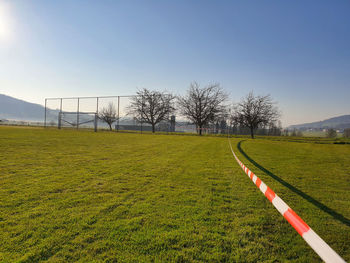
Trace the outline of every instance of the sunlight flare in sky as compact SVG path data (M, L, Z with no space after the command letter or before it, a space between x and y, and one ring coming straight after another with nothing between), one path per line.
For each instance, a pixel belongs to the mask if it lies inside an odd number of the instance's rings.
M11 40L12 38L11 24L10 9L8 4L4 2L0 1L0 41L3 42L7 42Z

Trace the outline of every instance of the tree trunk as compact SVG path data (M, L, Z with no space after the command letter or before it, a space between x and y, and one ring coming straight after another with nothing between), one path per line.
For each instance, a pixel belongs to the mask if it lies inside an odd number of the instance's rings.
M152 124L152 133L155 133L155 124Z
M112 130L112 124L110 123L108 123L110 130L111 132Z
M199 126L199 134L201 137L202 133L202 126Z
M253 140L254 138L254 128L250 127L251 137Z

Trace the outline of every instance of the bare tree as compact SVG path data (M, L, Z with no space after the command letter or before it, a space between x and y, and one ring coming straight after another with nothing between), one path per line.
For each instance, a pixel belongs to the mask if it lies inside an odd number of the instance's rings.
M128 115L133 115L138 122L144 122L152 125L152 132L155 133L155 126L162 121L168 119L169 115L173 113L175 109L173 105L174 97L173 95L162 92L156 91L151 91L145 88L137 92L137 96L132 97L130 105L128 107Z
M180 96L178 99L178 103L180 110L181 114L186 117L195 124L198 130L199 135L202 135L202 128L210 123L216 121L220 117L224 115L225 109L224 103L227 99L227 95L218 84L212 84L205 87L201 88L198 83L194 82L190 84L190 88L185 96Z
M110 102L107 107L102 108L102 109L98 116L99 118L100 119L109 125L110 130L112 130L112 125L116 120L117 122L118 118L115 106L114 105L112 102Z
M264 126L270 125L277 122L280 116L279 111L272 99L270 95L262 96L255 96L253 92L250 92L246 97L242 98L241 102L240 102L234 106L233 113L231 117L234 122L244 127L248 127L250 129L251 137L254 138L254 133L257 128Z

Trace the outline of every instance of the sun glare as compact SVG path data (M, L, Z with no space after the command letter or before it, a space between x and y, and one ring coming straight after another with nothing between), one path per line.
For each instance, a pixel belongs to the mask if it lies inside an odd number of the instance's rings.
M5 41L9 41L11 39L10 20L9 9L7 5L5 5L5 3L0 2L0 40L1 42Z

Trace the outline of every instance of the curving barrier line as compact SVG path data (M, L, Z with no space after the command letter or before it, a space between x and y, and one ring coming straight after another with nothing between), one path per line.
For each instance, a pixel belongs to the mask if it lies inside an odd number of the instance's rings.
M325 262L333 262L331 263L345 262L330 246L309 227L288 205L271 189L258 177L243 164L238 158L234 152L231 143L229 139L229 144L233 155L236 160L243 170L254 183L267 198L274 206L293 227L311 247Z

